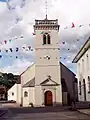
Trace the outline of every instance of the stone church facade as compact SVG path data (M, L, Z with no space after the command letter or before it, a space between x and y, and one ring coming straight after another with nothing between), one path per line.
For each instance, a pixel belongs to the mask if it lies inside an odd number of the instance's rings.
M20 90L21 88L21 94L19 99L21 100L20 104L21 104L24 106L28 106L32 104L35 106L48 106L62 104L70 104L68 103L72 100L70 99L75 99L76 101L77 95L77 84L75 76L76 75L65 66L61 63L60 62L60 56L59 58L60 52L59 39L58 35L59 29L58 20L48 20L46 16L46 19L42 20L35 20L34 30L35 34L35 41L36 39L35 45L36 63L31 66L25 71L21 74L21 84ZM18 94L17 96L19 97ZM10 93L10 91L8 92ZM10 94L8 95L10 96Z

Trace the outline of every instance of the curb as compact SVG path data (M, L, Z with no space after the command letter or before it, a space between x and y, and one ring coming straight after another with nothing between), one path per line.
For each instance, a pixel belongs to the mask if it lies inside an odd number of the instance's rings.
M7 114L7 111L3 111L0 115L1 118L6 112Z
M85 113L81 112L78 110L77 111L78 113L83 114L89 116L90 116L90 114Z

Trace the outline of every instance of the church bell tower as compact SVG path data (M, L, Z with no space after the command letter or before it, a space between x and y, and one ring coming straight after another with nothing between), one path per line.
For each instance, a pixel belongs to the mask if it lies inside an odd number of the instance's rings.
M46 14L46 18L43 20L35 20L34 30L35 34L35 41L36 57L35 74L35 103L37 106L41 106L43 104L45 105L47 100L46 99L45 93L48 91L51 91L52 93L52 104L54 105L58 103L62 104L62 98L61 81L60 64L59 60L60 56L59 40L58 35L59 29L58 20L48 20Z

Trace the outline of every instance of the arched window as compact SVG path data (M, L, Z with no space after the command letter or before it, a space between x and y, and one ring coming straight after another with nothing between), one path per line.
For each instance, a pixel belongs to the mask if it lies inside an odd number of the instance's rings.
M90 94L90 76L88 76L88 87L89 91L88 91Z
M51 44L50 37L51 36L47 33L46 32L43 36L43 45L47 44Z
M81 81L79 81L79 95L81 95Z
M12 96L14 96L14 93L12 91Z
M24 93L24 97L28 97L28 92L26 90Z
M46 44L46 35L44 33L43 38L43 44Z
M50 44L50 35L48 33L47 38L47 44Z
M86 86L85 79L83 79L83 87L84 97L85 102L86 100Z

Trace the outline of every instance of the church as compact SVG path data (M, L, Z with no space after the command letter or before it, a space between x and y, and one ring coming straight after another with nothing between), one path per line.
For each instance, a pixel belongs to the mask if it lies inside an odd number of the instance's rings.
M46 14L46 18L42 20L35 20L34 30L35 36L35 60L36 62L25 70L20 76L21 79L10 89L8 91L8 100L14 100L21 105L27 107L31 105L32 106L38 107L39 106L48 106L65 105L70 105L72 100L73 99L77 101L78 99L77 80L74 73L70 70L64 65L60 62L60 55L59 36L58 37L59 30L58 19L54 20L48 20Z

